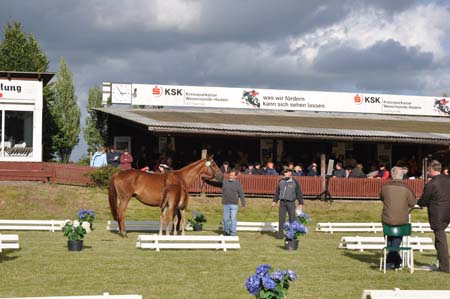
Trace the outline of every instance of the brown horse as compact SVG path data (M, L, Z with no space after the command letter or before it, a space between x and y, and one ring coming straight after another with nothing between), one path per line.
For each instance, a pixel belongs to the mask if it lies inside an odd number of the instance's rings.
M214 161L212 156L205 159L199 160L188 165L178 170L174 170L163 174L151 174L133 169L122 171L113 175L111 178L109 189L109 201L113 219L119 222L119 234L126 238L125 217L126 209L130 200L133 196L143 203L147 205L161 208L160 225L160 235L162 232L162 223L163 213L166 217L166 234L167 234L170 221L174 218L176 211L179 211L176 223L181 219L182 225L184 230L185 218L184 211L188 203L188 190L190 186L199 175L205 174L213 177L220 178L223 174ZM117 203L117 198L119 201L119 206Z

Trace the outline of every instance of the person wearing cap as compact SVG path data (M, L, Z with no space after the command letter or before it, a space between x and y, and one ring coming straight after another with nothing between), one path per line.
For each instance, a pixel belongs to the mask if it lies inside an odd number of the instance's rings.
M298 200L298 209L301 210L303 206L304 202L300 186L298 182L292 177L292 169L285 169L283 172L283 178L278 182L276 190L273 198L272 207L276 206L277 202L280 201L279 212L279 228L277 238L279 239L283 239L284 235L282 227L285 222L286 218L286 211L289 217L289 222L292 222L296 220L296 212L295 201Z

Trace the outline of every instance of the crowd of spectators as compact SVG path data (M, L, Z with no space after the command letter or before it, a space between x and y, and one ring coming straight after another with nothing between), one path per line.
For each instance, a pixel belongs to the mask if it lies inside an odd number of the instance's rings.
M150 156L145 146L141 146L139 150L135 153L135 159L127 149L123 150L121 154L112 147L110 147L107 153L105 147L100 147L98 151L94 154L91 160L91 166L96 167L101 167L107 165L119 167L123 170L133 168L148 172L164 172L180 168L198 159L200 154L196 151L192 151L192 158L188 161L181 161L177 155L173 152L164 152ZM215 159L223 173L229 173L232 169L237 170L238 174L255 175L281 175L285 169L291 169L293 176L320 176L320 164L314 160L308 163L289 161L285 162L269 161L262 163L260 161L248 162L248 154L239 151L235 152L228 150L223 153L221 152L215 153ZM342 178L369 178L386 180L390 179L389 165L380 161L368 161L363 164L355 159L350 155L346 157L340 154L337 158L333 155L328 155L327 160L332 159L334 162L334 169L331 177ZM404 179L412 179L422 177L419 171L418 162L414 155L407 159L403 159L396 161L394 165L403 169ZM442 172L447 175L449 171L448 167L444 167Z

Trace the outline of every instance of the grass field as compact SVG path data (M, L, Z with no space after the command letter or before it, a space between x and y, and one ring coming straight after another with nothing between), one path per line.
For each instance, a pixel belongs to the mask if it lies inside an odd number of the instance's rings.
M129 239L123 239L116 234L105 230L107 220L111 220L106 191L97 189L36 183L0 183L0 219L58 219L75 218L79 208L92 209L97 213L93 232L85 237L85 247L82 252L67 252L66 239L61 232L19 232L21 250L0 252L0 297L60 296L79 295L101 295L104 291L113 294L141 294L145 298L253 298L247 292L244 285L245 279L252 274L259 264L268 263L278 269L291 269L297 272L298 280L290 285L289 298L360 298L364 289L450 289L450 278L448 274L417 271L412 275L406 270L384 274L378 270L380 252L359 252L347 251L336 248L342 235L356 235L351 233L333 235L314 231L316 221L380 221L381 203L376 201L362 202L336 201L332 204L315 201L306 201L305 210L315 220L309 227L311 232L300 239L299 250L295 252L284 251L282 241L275 239L273 235L247 232L239 233L241 249L224 252L211 250L177 250L157 252L135 248L138 233L129 233ZM216 234L221 216L220 198L202 198L191 196L188 211L196 210L204 213L208 221L200 234ZM264 220L269 211L271 199L265 198L250 198L246 210L239 212L238 219L242 221L277 221L277 211L273 210ZM127 220L158 220L159 210L145 206L133 199L128 207ZM414 254L416 266L433 263L436 259L435 251ZM426 210L414 212L413 221L427 221Z

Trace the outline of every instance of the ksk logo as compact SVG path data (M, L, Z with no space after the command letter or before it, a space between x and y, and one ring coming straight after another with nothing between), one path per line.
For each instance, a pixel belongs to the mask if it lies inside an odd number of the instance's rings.
M154 86L152 90L153 97L154 96L161 96L162 94L162 88L158 87L159 86Z
M362 104L362 96L361 96L358 94L354 96L354 103L358 105Z

